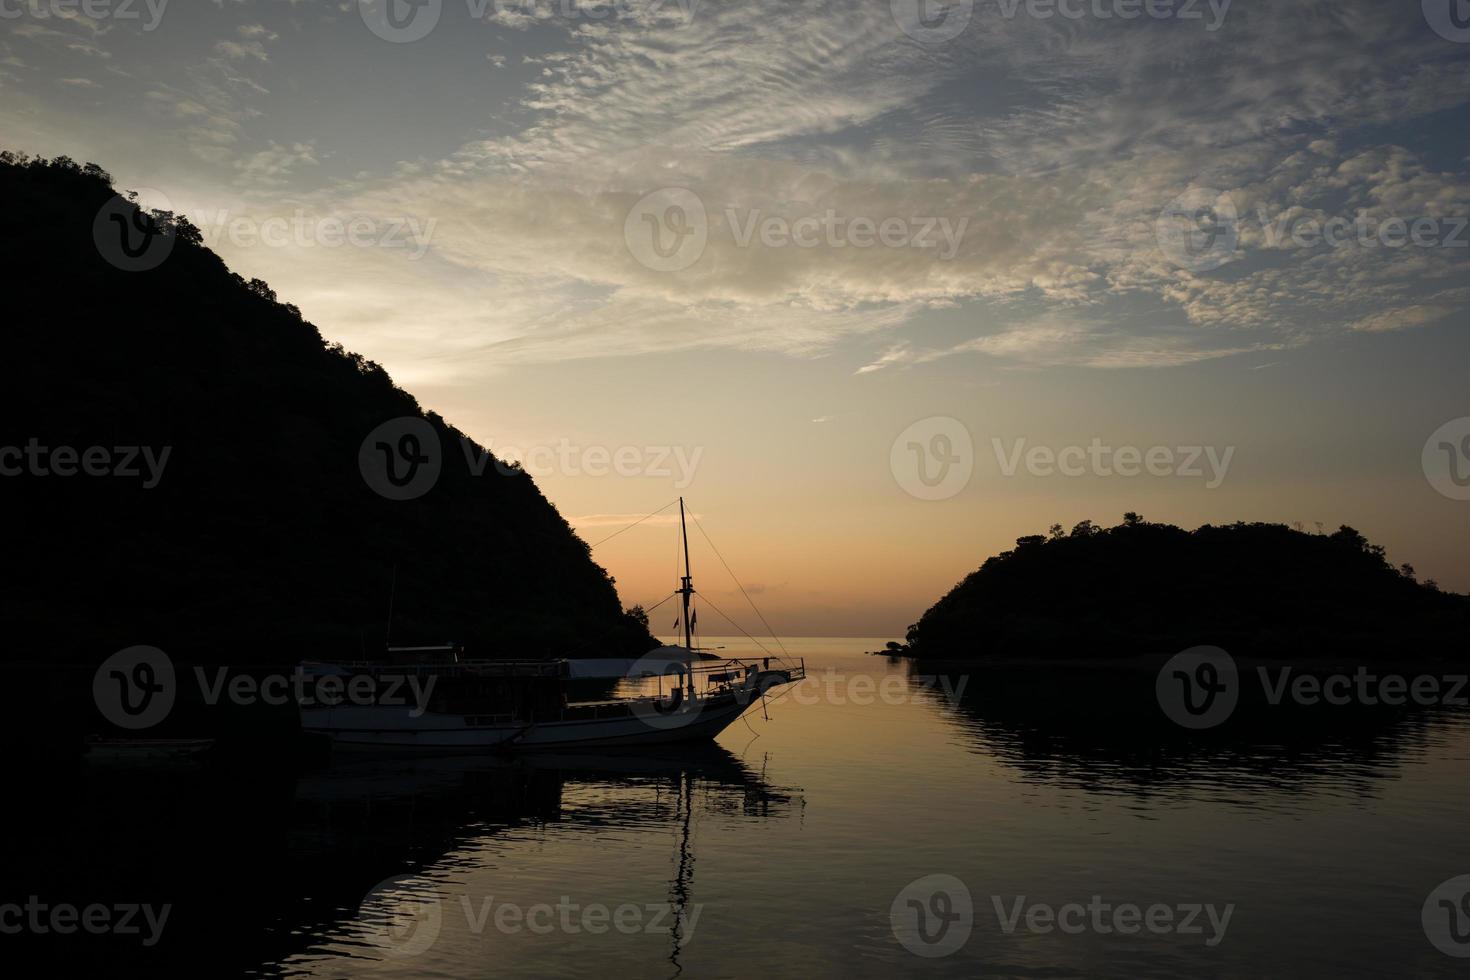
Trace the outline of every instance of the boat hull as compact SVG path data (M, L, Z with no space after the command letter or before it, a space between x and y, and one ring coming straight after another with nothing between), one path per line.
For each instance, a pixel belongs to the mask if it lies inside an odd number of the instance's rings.
M562 719L542 722L505 721L475 725L476 717L426 711L415 718L401 708L362 706L302 709L302 728L306 733L329 736L335 749L346 751L449 752L522 751L569 748L651 745L711 740L738 718L752 701L729 694L721 698L703 700L663 713L648 704L595 717Z

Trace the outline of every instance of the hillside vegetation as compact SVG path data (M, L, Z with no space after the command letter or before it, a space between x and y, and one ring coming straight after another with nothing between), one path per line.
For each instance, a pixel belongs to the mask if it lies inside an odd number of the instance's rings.
M0 597L8 660L94 662L127 645L154 644L178 659L270 663L309 657L378 655L386 639L391 595L393 643L464 642L468 653L489 656L638 654L654 644L640 616L623 612L613 582L533 482L512 465L470 465L486 453L438 415L427 412L378 365L330 343L264 283L234 275L186 220L166 213L131 216L151 233L173 239L168 258L152 271L125 271L104 259L93 232L100 212L116 195L109 176L95 165L0 154L0 192L13 219L0 252L7 270L6 370L0 447L38 447L46 474L10 455L0 489L5 509L8 581ZM442 472L430 491L412 500L392 500L373 490L359 468L359 453L374 427L405 416L426 419L441 446ZM57 475L69 466L57 447L85 451L139 446L168 461L154 487L138 476Z

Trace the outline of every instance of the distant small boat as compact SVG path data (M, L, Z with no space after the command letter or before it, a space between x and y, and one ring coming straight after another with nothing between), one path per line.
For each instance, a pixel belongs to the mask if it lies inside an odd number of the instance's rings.
M88 761L107 764L156 764L182 761L196 758L214 745L215 739L102 737L94 735L85 742L85 751Z
M303 732L330 737L334 747L345 750L506 752L521 750L651 745L712 739L773 689L805 679L804 661L798 657L720 658L693 648L691 613L692 585L683 502L679 501L686 570L675 593L683 597L684 646L665 646L637 659L463 660L455 646L389 648L389 658L411 662L304 662L301 667L312 694L299 705ZM617 680L656 690L608 700L569 701L569 682L588 679ZM366 688L370 696L332 705L321 693L327 680L336 691ZM405 704L406 679L424 691L433 680L433 693L425 706Z

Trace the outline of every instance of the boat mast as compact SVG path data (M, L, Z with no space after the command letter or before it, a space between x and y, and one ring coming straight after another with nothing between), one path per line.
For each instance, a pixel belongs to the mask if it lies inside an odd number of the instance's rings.
M693 592L689 556L687 526L685 516L684 499L679 497L681 528L685 565L685 573L681 580L681 586L679 591L682 596L684 629L689 693L692 698L694 690L692 673L692 632L690 620L690 603Z

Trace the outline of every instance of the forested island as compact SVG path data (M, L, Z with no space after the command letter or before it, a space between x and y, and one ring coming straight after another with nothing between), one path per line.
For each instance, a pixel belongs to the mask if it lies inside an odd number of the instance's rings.
M1056 524L1045 534L1019 538L1015 548L988 559L925 612L908 630L905 644L891 644L886 652L936 660L971 660L987 658L1096 660L1173 653L1197 645L1216 645L1238 656L1356 660L1463 660L1470 635L1470 597L1442 591L1433 581L1420 582L1410 564L1392 566L1383 550L1350 526L1317 534L1282 524L1244 522L1186 530L1130 513L1114 528L1083 521L1068 531Z

